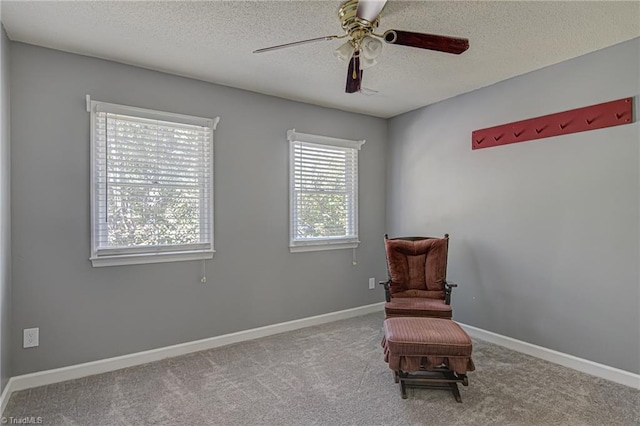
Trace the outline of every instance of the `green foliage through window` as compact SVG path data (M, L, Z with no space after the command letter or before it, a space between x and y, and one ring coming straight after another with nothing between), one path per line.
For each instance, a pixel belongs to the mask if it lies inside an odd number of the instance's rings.
M105 225L100 228L99 247L108 248L129 248L153 246L178 246L209 242L210 230L211 154L210 138L205 127L151 120L118 114L99 113L95 132L103 143L97 146L97 156L103 163L99 165L98 182L98 216Z
M293 151L293 188L292 192L293 202L293 239L298 241L320 239L355 237L356 232L355 219L355 199L357 180L357 149L300 142L294 142L292 147Z

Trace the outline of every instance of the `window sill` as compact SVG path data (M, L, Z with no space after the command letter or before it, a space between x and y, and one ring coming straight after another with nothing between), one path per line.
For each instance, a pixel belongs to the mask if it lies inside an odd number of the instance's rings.
M353 249L358 247L359 241L354 242L327 242L292 245L289 246L291 253L298 252L321 251L327 250L348 249Z
M115 255L96 257L90 257L93 267L99 267L141 264L160 263L182 261L204 260L213 258L215 251L175 252L153 253L129 254Z

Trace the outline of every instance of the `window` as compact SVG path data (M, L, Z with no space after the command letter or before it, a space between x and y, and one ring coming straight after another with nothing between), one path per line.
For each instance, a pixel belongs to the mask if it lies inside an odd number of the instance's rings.
M358 150L365 141L355 141L301 133L289 129L288 138L290 145L290 248L291 252L334 249L353 248L358 247Z
M93 266L101 266L205 259L213 257L213 135L218 119L201 118L93 101L87 97L87 107L91 114L91 236L92 242L91 259Z

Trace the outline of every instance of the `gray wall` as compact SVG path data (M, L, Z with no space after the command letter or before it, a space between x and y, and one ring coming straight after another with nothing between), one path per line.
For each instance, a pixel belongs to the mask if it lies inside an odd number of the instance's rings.
M10 215L11 211L10 190L10 75L10 42L2 25L0 23L0 392L3 390L11 374L10 367L10 356L11 330L10 326L11 312L11 232Z
M639 123L474 151L470 150L473 130L631 96L638 109L640 38L627 42L393 118L389 123L389 150L387 210L387 228L392 235L451 234L449 278L462 284L453 294L454 318L463 323L632 372L640 373L639 216Z
M368 291L367 277L383 278L386 273L381 237L384 232L385 164L387 120L308 105L115 63L14 42L11 53L12 133L13 316L12 374L17 375L135 352L379 302L385 298L380 290ZM215 151L215 247L218 253L206 264L208 283L200 283L201 261L97 268L90 265L89 178L89 116L85 109L85 93L98 100L201 116L220 116ZM344 250L291 254L288 249L288 147L285 131L292 128L305 132L367 141L360 153L360 243L357 266L352 266L352 251ZM40 327L40 347L22 350L22 328Z

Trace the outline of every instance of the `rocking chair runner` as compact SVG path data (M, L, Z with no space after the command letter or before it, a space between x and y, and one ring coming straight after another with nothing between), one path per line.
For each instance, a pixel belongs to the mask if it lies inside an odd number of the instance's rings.
M385 243L389 280L380 284L384 286L386 299L385 310L385 318L396 317L431 317L452 319L451 301L451 291L457 284L446 281L447 259L449 234L445 234L444 238L420 237L406 237L389 239L385 233Z

